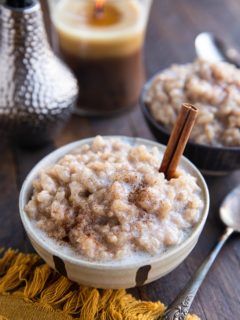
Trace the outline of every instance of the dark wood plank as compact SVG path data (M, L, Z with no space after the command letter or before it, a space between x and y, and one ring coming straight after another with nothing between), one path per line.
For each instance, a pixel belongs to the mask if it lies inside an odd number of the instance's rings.
M7 247L20 248L24 249L25 238L20 219L18 211L18 192L16 184L17 177L16 168L13 155L11 149L8 145L0 146L0 155L1 153L0 162L0 226L1 224L0 233L0 247Z

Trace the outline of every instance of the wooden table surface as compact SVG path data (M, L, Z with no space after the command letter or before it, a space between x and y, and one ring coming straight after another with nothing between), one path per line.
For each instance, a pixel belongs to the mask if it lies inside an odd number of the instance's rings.
M240 2L236 0L155 0L150 18L145 50L147 75L149 76L175 62L182 63L191 61L195 56L193 43L195 35L202 31L211 31L221 36L237 47L240 42ZM73 116L61 135L51 144L43 148L34 150L24 150L20 148L7 145L0 145L0 246L11 247L26 251L33 250L22 228L18 211L18 194L23 179L36 162L53 149L69 142L98 134L107 135L115 134L141 137L153 139L144 121L139 108L137 107L130 112L120 116L109 119L92 119ZM215 178L211 177L206 178L209 187L211 199L211 206L208 220L200 239L196 247L188 258L175 270L163 278L143 287L132 289L131 292L137 297L148 300L156 300L160 299L165 303L171 302L190 277L213 246L223 229L218 217L218 208L225 195L240 182L240 172L235 172L228 176ZM192 312L196 313L204 319L215 320L240 319L240 236L234 236L225 246L202 286L192 306Z

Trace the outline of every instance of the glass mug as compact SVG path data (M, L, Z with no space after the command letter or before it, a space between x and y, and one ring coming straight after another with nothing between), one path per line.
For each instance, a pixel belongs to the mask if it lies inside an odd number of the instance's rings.
M54 29L54 33L53 45L55 50L62 59L70 66L79 82L80 93L76 112L80 114L87 114L98 115L109 114L119 112L132 107L136 104L145 79L145 73L143 61L143 51L145 32L152 0L48 0L51 18Z

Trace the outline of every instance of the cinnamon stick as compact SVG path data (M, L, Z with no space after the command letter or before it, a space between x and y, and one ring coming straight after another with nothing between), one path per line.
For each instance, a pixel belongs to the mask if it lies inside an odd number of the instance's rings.
M181 110L175 124L167 145L159 171L164 173L167 180L169 180L175 176L177 167L181 157L183 153L191 132L196 119L197 114L197 110L194 106L190 104L184 103L181 108Z

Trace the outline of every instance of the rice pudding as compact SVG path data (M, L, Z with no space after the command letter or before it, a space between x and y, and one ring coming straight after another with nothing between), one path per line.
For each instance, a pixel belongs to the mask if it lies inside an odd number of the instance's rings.
M33 194L25 209L32 222L51 238L56 240L61 244L70 245L72 249L84 259L92 261L119 261L143 254L148 256L160 254L172 246L179 244L187 238L195 225L199 221L204 206L202 192L195 178L180 167L178 177L170 180L166 180L163 173L158 172L162 156L157 147L149 148L143 145L131 145L128 141L118 138L103 138L98 136L91 143L85 144L66 155L56 163L41 171L33 184Z
M198 116L190 138L196 143L215 146L240 146L240 70L230 64L225 62L213 63L202 60L196 60L195 62L184 65L174 65L160 73L154 78L145 96L145 102L149 108L151 113L156 120L170 131L174 125L182 103L187 102L195 105L198 109Z

